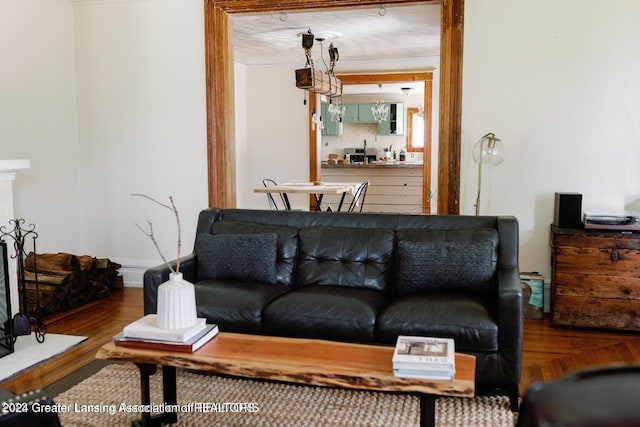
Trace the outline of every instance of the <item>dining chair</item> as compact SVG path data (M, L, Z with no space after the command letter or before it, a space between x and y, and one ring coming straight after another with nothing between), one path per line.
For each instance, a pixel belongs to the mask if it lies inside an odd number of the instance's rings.
M273 193L266 193L268 200L269 205L272 210L291 210L290 202L286 193L277 193L280 197L280 202L276 202L276 198L274 198ZM273 179L263 179L263 185L267 188L278 185Z
M363 207L365 198L369 183L369 181L367 180L358 185L354 193L353 198L348 208L348 212L362 212Z

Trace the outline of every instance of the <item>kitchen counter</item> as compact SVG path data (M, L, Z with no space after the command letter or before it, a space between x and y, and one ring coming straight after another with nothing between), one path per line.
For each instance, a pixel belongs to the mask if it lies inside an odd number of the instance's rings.
M423 212L423 183L423 164L416 162L397 162L393 164L386 164L382 162L363 165L323 165L321 172L321 179L325 182L334 182L338 183L370 181L364 204L363 212L399 212L419 214ZM339 203L339 196L326 194L322 202L323 206L332 206L335 210Z
M423 162L416 162L398 161L392 162L382 161L380 162L374 162L367 164L339 164L331 165L326 162L321 163L322 168L333 168L356 169L386 168L391 168L412 169L416 168L423 169Z

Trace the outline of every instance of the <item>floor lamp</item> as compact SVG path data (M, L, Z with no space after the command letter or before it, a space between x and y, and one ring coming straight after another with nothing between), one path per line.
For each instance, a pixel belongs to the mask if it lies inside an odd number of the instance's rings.
M474 145L472 154L474 161L478 163L478 185L475 206L475 215L478 216L480 212L481 182L482 174L482 168L483 164L498 166L504 161L504 146L501 140L496 137L495 134L490 132L486 134L478 141Z

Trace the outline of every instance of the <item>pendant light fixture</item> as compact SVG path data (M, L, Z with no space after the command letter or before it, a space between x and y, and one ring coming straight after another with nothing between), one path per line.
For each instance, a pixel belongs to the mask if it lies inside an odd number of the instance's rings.
M374 118L376 122L380 123L387 120L389 111L389 104L384 103L382 99L382 84L378 84L380 90L380 94L379 99L371 108L372 113Z
M305 67L300 69L295 70L296 80L296 87L302 89L312 92L331 97L342 96L342 81L335 76L334 69L335 65L339 58L338 49L331 43L329 49L330 63L330 67L325 64L326 70L319 70L315 68L312 60L311 51L315 40L319 41L322 49L322 42L326 39L323 37L316 38L310 29L305 33L298 34L302 37L302 46L305 53L306 61Z
M342 103L342 96L339 97L331 98L330 97L329 102L328 111L330 115L331 120L334 122L342 122L344 116L346 112L346 107Z

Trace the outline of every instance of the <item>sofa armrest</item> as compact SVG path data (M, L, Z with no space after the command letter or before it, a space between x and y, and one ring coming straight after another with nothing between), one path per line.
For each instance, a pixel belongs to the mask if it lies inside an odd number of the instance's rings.
M144 298L144 315L157 313L157 292L158 286L169 279L170 269L165 263L161 265L147 269L144 274L143 278ZM180 258L180 271L183 275L183 279L192 283L196 281L197 261L196 253L192 253L188 255ZM168 263L175 268L177 260L173 260Z
M497 274L498 302L497 310L499 335L500 369L499 375L503 378L503 383L512 384L518 384L520 380L522 363L523 320L522 295L522 288L518 268L510 266L499 269Z

